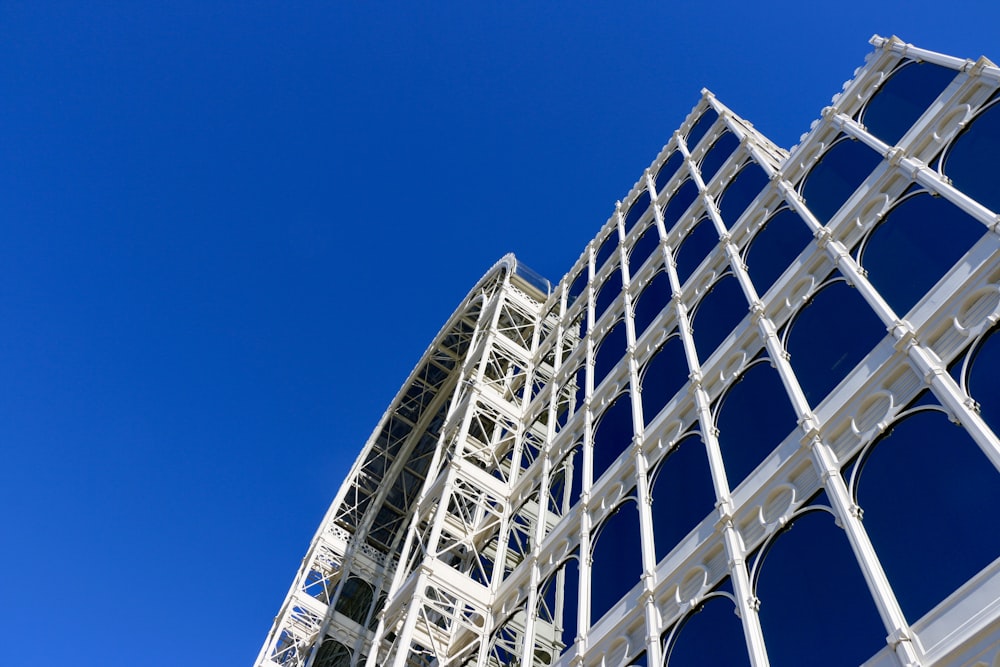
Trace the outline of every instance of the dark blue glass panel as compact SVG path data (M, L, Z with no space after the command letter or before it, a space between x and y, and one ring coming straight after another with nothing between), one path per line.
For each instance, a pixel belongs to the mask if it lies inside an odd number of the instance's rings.
M613 230L609 235L602 243L596 253L595 260L595 270L599 271L606 261L613 256L618 247L619 241L619 237L617 231Z
M727 132L718 138L710 149L703 158L700 166L702 178L704 183L708 184L720 168L731 155L735 149L739 147L739 141L734 134Z
M670 198L664 208L663 213L664 227L668 234L673 227L684 213L698 197L699 192L696 184L690 180L686 180Z
M623 321L619 321L606 335L602 340L595 354L594 367L594 387L596 388L600 383L617 364L623 358L627 345L626 327Z
M576 300L583 293L587 286L588 280L588 272L585 267L573 280L568 289L568 305L572 305Z
M824 288L815 295L792 324L787 343L791 364L806 397L815 407L871 350L886 334L885 327L856 290L841 281Z
M632 229L649 207L650 201L650 197L648 191L643 191L637 198L624 217L624 226L626 234Z
M629 663L629 667L647 667L648 663L646 655L644 651L643 653L636 657L633 661Z
M995 328L988 338L980 346L972 363L969 381L969 393L979 403L981 415L995 433L1000 433L1000 384L997 380L1000 376L1000 329Z
M620 268L617 266L605 280L598 293L595 300L595 323L621 293L622 289L622 274Z
M683 286L705 258L719 243L719 235L711 220L704 218L688 233L675 253L675 261L679 284Z
M977 221L946 200L925 193L908 198L896 207L873 232L863 252L862 264L869 273L869 279L899 316L905 315L923 296L968 250L985 233L985 227Z
M985 165L993 165L1000 150L1000 104L995 104L976 118L964 132L957 138L945 161L944 170L955 186L995 212L1000 212L1000 188L997 188L996 168L984 168Z
M824 512L814 512L798 518L787 532L779 536L763 562L758 581L757 596L761 600L760 619L770 662L773 667L811 665L859 665L884 647L886 633L845 534L836 525L832 516ZM830 641L832 631L842 640ZM816 653L819 646L823 647L821 657Z
M677 444L655 472L652 487L652 514L654 530L656 560L661 561L685 536L714 511L716 499L704 445L698 435L691 435Z
M658 193L662 192L668 182L684 162L683 155L678 151L674 151L668 158L657 173L655 179L655 186Z
M562 631L561 635L562 641L565 646L563 653L568 649L572 649L577 635L577 613L579 594L579 564L576 557L571 557L562 568L564 597L564 603L561 620ZM555 604L558 576L555 576L546 590L546 600L551 601L551 609L555 610Z
M769 184L769 179L765 172L755 163L750 163L744 167L722 193L719 205L720 216L727 227L732 227L746 208L761 192Z
M742 320L748 312L748 305L736 278L728 274L716 282L708 293L702 297L692 321L695 345L700 360L704 362Z
M805 202L813 214L822 224L826 224L830 219L879 164L882 159L880 155L859 141L841 140L831 147L807 175L802 191Z
M767 291L810 242L813 238L804 222L791 210L786 209L774 215L754 237L746 255L749 274L759 295L764 295Z
M924 62L907 64L895 71L868 103L863 113L862 122L870 132L891 146L895 145L956 76L957 71L930 63Z
M636 504L632 501L625 501L600 529L593 551L593 564L591 578L591 623L597 621L634 586L639 582L642 571L639 520Z
M671 290L668 274L664 271L660 271L655 276L639 295L635 303L633 312L636 336L637 340L647 328L670 302L671 296Z
M618 396L604 411L598 418L594 435L593 468L593 479L596 481L618 457L623 452L630 446L633 438L632 412L630 395L626 392Z
M681 629L669 654L667 667L749 667L750 663L748 655L741 622L731 600L717 596L706 602L699 611L689 618Z
M797 425L797 418L777 371L767 363L758 363L749 369L728 392L723 399L717 421L719 444L731 489L737 487L748 474L754 470Z
M718 117L717 113L712 109L707 109L699 118L686 137L686 141L689 151L693 151L696 145L712 126Z
M1000 555L1000 530L984 519L983 510L1000 506L1000 476L964 430L952 423L941 412L920 412L896 424L885 438L877 444L861 474L857 499L864 512L864 523L905 615L912 623Z
M679 336L673 335L658 349L647 363L641 373L641 382L642 388L641 399L645 424L650 424L662 409L687 382L689 374L682 341Z
M657 227L654 223L647 229L643 233L634 243L629 254L629 265L633 276L659 246L660 239Z

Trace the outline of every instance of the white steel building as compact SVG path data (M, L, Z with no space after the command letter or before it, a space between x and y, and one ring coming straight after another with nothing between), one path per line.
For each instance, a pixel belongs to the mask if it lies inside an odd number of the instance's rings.
M571 665L577 667L632 665L939 665L1000 667L1000 334L1000 183L1000 69L987 59L961 60L875 36L873 53L791 151L776 146L707 91L562 280L554 286L507 255L480 280L424 354L371 436L318 529L257 660L258 667Z

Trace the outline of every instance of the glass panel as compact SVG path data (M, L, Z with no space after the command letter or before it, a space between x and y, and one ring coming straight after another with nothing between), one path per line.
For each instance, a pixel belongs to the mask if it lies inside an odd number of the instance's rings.
M754 365L739 378L723 397L717 421L719 443L730 487L735 489L797 426L797 418L777 371L767 362Z
M639 583L642 572L638 510L634 501L629 500L619 507L600 529L593 551L593 565L591 573L592 602L591 607L591 624L598 620L634 586Z
M904 613L910 621L915 621L1000 555L1000 532L988 521L984 522L983 509L1000 507L1000 476L965 431L939 412L920 412L894 425L889 433L875 447L860 476L857 500L864 511L864 522Z
M668 234L673 227L684 213L698 197L698 189L695 183L687 179L670 198L664 208L663 213L664 227Z
M655 179L655 186L658 194L660 193L684 162L682 154L678 151L674 151L668 158L657 173Z
M824 512L814 512L797 518L789 531L779 536L762 563L757 588L757 596L761 599L760 618L770 663L774 667L796 667L809 664L840 665L859 665L885 646L885 630L845 534L836 525L832 516ZM850 641L830 641L833 627L837 636ZM823 646L821 661L816 659L817 646Z
M975 118L968 128L956 139L946 158L944 170L955 186L995 212L1000 212L1000 188L997 188L996 168L984 168L985 165L994 165L997 155L1000 151L1000 104L995 104Z
M595 300L595 310L594 317L596 322L612 304L622 291L622 276L620 268L616 267L606 279L599 291Z
M704 112L689 132L686 138L686 142L689 150L689 152L693 151L696 145L711 127L714 123L718 116L714 109L708 108Z
M645 423L650 424L663 408L686 383L690 374L684 353L683 344L679 336L673 335L657 350L641 372L641 381L642 387L641 398Z
M645 261L659 248L660 238L659 233L656 225L652 223L634 243L629 254L629 264L633 277Z
M702 297L692 320L695 346L701 361L707 360L711 354L726 338L741 321L748 310L747 302L737 281L732 275L726 275L715 283L709 292Z
M351 577L345 582L340 595L335 606L336 611L360 624L364 624L373 600L373 590L368 583L356 577Z
M648 327L671 301L671 292L669 277L665 271L658 272L638 296L633 311L636 339L638 340Z
M727 132L716 140L712 147L703 158L700 166L702 178L704 183L708 184L716 174L721 167L732 154L735 149L739 147L740 143L734 134Z
M623 321L619 321L604 337L595 353L594 368L594 387L596 388L624 356L627 345L626 329Z
M773 216L753 238L746 256L749 274L759 295L764 295L773 284L812 240L812 236L805 224L793 211L786 209Z
M688 233L675 253L675 261L679 284L683 286L704 259L719 243L719 235L712 221L706 218L697 223L693 229Z
M626 392L617 397L601 414L595 427L593 458L593 478L595 482L631 444L634 435L633 430L631 400L630 395Z
M856 290L841 280L824 288L812 298L793 322L787 343L791 364L806 397L812 406L817 406L871 350L886 334L885 327Z
M579 589L579 569L576 553L562 565L562 569L551 579L543 598L555 611L557 628L562 627L561 639L565 647L563 653L568 649L573 649L575 639L577 635L577 613ZM558 605L556 601L558 590L564 591L562 605Z
M632 229L649 207L650 201L650 197L648 191L643 191L637 198L624 217L624 226L626 234Z
M567 307L571 306L576 300L585 291L588 281L588 272L586 266L573 280L569 287L567 296L568 300Z
M716 499L704 445L698 435L690 435L678 443L654 473L652 484L652 513L654 532L656 561L660 561L696 526L714 511Z
M864 249L861 263L869 273L870 280L899 316L903 316L922 298L986 231L984 226L946 200L925 193L908 198L896 207L873 232Z
M806 178L802 191L805 202L813 214L822 224L826 224L878 165L882 159L880 155L859 141L841 140L834 144L810 171Z
M668 667L702 667L709 666L742 667L750 665L741 622L731 600L721 597L716 597L709 600L696 610L693 616L689 617L677 636L673 647L668 647Z
M769 184L769 179L763 169L754 163L749 163L739 172L735 178L724 190L718 205L721 217L726 227L732 227L746 208L761 192Z
M1000 433L1000 384L997 380L1000 376L1000 329L994 328L993 332L984 341L975 353L975 357L972 362L969 383L969 390L970 394L980 406L981 416L995 433Z
M317 652L313 665L315 667L350 667L352 654L348 648L335 640L327 638L322 644Z
M618 230L614 229L602 243L597 252L595 258L595 270L599 272L602 267L608 259L612 257L617 249L619 242Z
M895 145L956 76L957 71L926 62L908 64L896 70L867 104L862 116L862 122L870 132L891 146Z

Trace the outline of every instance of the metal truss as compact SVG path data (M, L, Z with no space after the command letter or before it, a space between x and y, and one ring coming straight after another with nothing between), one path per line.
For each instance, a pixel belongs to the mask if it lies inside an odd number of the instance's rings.
M953 185L933 161L1000 91L1000 69L987 60L965 61L916 48L896 38L872 38L875 50L792 151L779 148L707 92L556 288L507 255L476 285L422 357L359 456L316 534L255 664L262 667L574 665L665 665L678 635L695 610L716 597L730 600L739 618L748 658L755 667L769 665L768 643L760 624L758 586L761 559L789 523L814 510L834 515L885 630L886 644L865 666L1000 665L1000 558L920 619L905 616L863 519L852 460L865 460L874 444L922 391L968 434L995 469L1000 471L1000 440L983 418L964 381L950 373L1000 320L1000 216ZM911 195L917 187L945 200L982 224L982 238L910 312L896 312L869 277L858 248L895 203ZM788 329L831 277L851 284L887 334L834 389L822 397L809 399L787 349ZM736 379L762 360L773 366L798 425L747 477L730 479L719 439L719 406ZM688 538L656 557L651 473L692 433L700 439L708 461L715 507ZM862 111L892 74L913 61L953 69L955 78L896 144L890 146L863 125ZM642 571L622 600L592 621L595 543L607 521L628 501L638 507L640 543L621 547L638 553ZM857 141L881 157L876 168L832 215L823 220L802 195L802 181L837 141ZM768 289L755 284L745 264L749 243L776 211L793 211L813 239ZM743 301L739 323L709 355L697 347L696 310L722 277L736 280ZM685 386L655 414L644 414L643 372L671 335L683 347ZM594 441L603 414L618 400L631 402L632 437L606 469L597 469ZM724 194L748 164L764 172L767 182L738 214L724 214ZM708 224L718 241L689 276L678 273L678 252L697 224ZM665 276L670 295L649 326L636 327L636 306L648 285ZM602 341L624 325L625 347L603 375L597 374ZM712 172L703 172L706 157L723 134L737 139ZM691 182L696 193L680 214L665 212ZM647 259L635 256L645 234L659 241ZM576 562L578 586L569 592L566 568ZM808 504L821 491L828 505ZM622 284L609 296L601 287Z

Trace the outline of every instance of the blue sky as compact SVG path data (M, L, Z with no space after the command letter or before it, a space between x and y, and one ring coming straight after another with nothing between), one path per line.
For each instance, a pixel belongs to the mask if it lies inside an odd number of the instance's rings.
M246 665L254 658L316 527L361 445L434 334L477 279L506 251L555 281L563 275L706 88L778 143L789 148L863 61L871 34L895 35L926 48L962 56L1000 59L999 6L984 0L964 3L954 16L943 3L805 4L789 2L645 3L355 3L291 2L58 3L9 1L0 4L0 342L0 510L5 524L0 551L0 617L10 657L40 665Z

